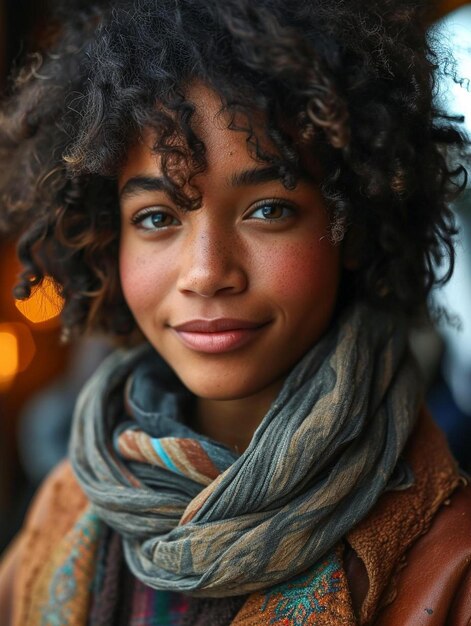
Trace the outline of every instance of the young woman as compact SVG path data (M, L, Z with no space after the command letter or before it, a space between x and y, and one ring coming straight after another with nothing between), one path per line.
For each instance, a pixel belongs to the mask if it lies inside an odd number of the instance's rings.
M407 345L407 321L422 311L444 251L452 252L448 195L462 184L463 172L447 167L446 151L461 148L460 134L431 104L435 58L426 40L424 12L412 1L288 3L280 0L129 0L78 10L51 33L51 46L19 74L15 92L5 105L1 139L3 222L22 225L19 253L25 268L16 296L26 298L45 275L53 277L65 302L63 317L65 338L100 329L127 344L107 359L82 392L75 412L69 459L45 483L0 571L1 614L6 624L22 625L326 625L465 626L471 618L471 494L424 406L419 376Z

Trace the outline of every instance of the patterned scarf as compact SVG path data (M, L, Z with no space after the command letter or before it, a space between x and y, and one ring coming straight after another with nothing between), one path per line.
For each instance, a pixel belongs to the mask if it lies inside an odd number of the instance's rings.
M276 585L314 566L366 515L386 488L404 486L409 478L398 460L415 422L421 397L417 371L408 351L406 327L387 314L359 305L345 312L327 334L297 364L242 455L236 456L231 450L192 431L182 420L188 395L163 361L148 347L131 352L117 352L105 362L82 393L75 414L70 457L79 482L93 504L96 514L123 537L125 557L131 572L145 584L156 589L182 592L196 596L219 597L244 594ZM123 384L126 389L126 402L122 398Z

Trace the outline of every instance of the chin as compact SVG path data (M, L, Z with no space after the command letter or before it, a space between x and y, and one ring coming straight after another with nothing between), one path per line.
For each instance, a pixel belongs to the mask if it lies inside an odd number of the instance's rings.
M213 378L208 376L203 380L188 379L184 377L180 377L185 387L191 391L197 397L205 400L226 401L237 400L249 397L261 391L267 386L266 384L256 385L252 380L250 385L242 380L237 380L225 379L221 381L221 375L219 374Z

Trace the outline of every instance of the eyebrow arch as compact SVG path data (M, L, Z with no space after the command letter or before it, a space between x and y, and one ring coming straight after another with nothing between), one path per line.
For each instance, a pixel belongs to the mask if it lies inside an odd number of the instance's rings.
M165 191L165 184L163 179L159 177L143 176L136 176L129 179L125 184L121 190L119 196L121 199L125 197L136 195L143 192L150 191Z
M255 168L246 170L232 174L230 181L231 186L236 187L255 185L276 180L281 180L278 167L273 166L262 168Z

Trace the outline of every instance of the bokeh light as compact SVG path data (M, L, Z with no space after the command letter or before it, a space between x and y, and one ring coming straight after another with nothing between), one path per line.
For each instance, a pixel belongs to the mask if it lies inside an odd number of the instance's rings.
M41 284L33 288L31 295L27 300L17 300L15 304L17 308L27 320L35 324L40 324L58 318L63 308L63 300L57 292L56 286L51 278L45 277Z
M22 372L31 364L36 352L36 348L34 340L30 331L26 324L20 323L5 323L0 325L0 391L4 391L9 388L15 379L18 373Z
M18 373L19 357L18 339L13 329L8 327L8 325L2 325L0 328L0 390L3 390L9 387Z

